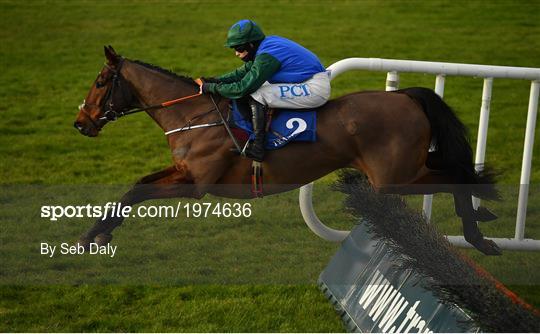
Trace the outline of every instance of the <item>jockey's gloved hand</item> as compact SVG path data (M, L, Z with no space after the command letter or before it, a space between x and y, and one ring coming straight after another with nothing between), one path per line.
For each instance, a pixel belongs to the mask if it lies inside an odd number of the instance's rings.
M200 87L200 92L204 94L205 93L209 93L208 86L208 84L207 83L203 83Z
M195 79L195 81L199 86L199 93L202 94L207 93L209 92L207 83L218 83L222 82L218 79L216 78L206 78L203 77Z
M221 81L219 79L212 77L201 77L200 79L205 83L220 83Z

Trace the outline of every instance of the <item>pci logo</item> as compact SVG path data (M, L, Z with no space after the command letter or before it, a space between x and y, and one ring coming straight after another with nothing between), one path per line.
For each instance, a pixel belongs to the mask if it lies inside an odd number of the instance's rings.
M416 301L411 307L405 299L377 269L375 274L361 297L359 301L360 306L367 311L369 316L381 330L381 332L389 333L409 333L411 330L419 333L434 333L431 329L427 327L427 322L415 311L421 301ZM395 323L405 311L406 312L404 320L400 323Z
M309 89L307 84L297 84L293 85L279 85L280 93L280 98L283 99L291 99L296 97L305 96L310 96L310 94Z

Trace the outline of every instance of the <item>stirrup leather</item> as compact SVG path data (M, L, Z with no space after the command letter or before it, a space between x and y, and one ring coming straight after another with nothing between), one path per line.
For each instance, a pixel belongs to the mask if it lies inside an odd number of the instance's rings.
M255 198L261 198L264 196L263 191L263 170L261 162L253 161L252 166L252 193Z

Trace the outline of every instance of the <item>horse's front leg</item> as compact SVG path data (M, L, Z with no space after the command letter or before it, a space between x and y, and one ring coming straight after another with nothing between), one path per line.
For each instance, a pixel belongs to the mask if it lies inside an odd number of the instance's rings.
M146 200L181 197L200 198L205 194L200 192L189 177L183 171L179 171L173 166L146 176L140 180L127 192L122 197L119 202L123 207L132 206ZM124 216L115 216L112 209L107 211L103 218L99 218L95 224L79 239L79 243L87 249L92 241L100 245L105 245L111 241L112 237L112 231L124 221Z

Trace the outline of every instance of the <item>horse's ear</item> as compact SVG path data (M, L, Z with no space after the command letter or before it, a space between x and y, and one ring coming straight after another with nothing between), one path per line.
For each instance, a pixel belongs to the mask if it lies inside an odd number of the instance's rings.
M110 46L104 46L104 52L109 64L111 65L115 65L117 64L119 60L119 56L112 47L112 46L108 45Z

